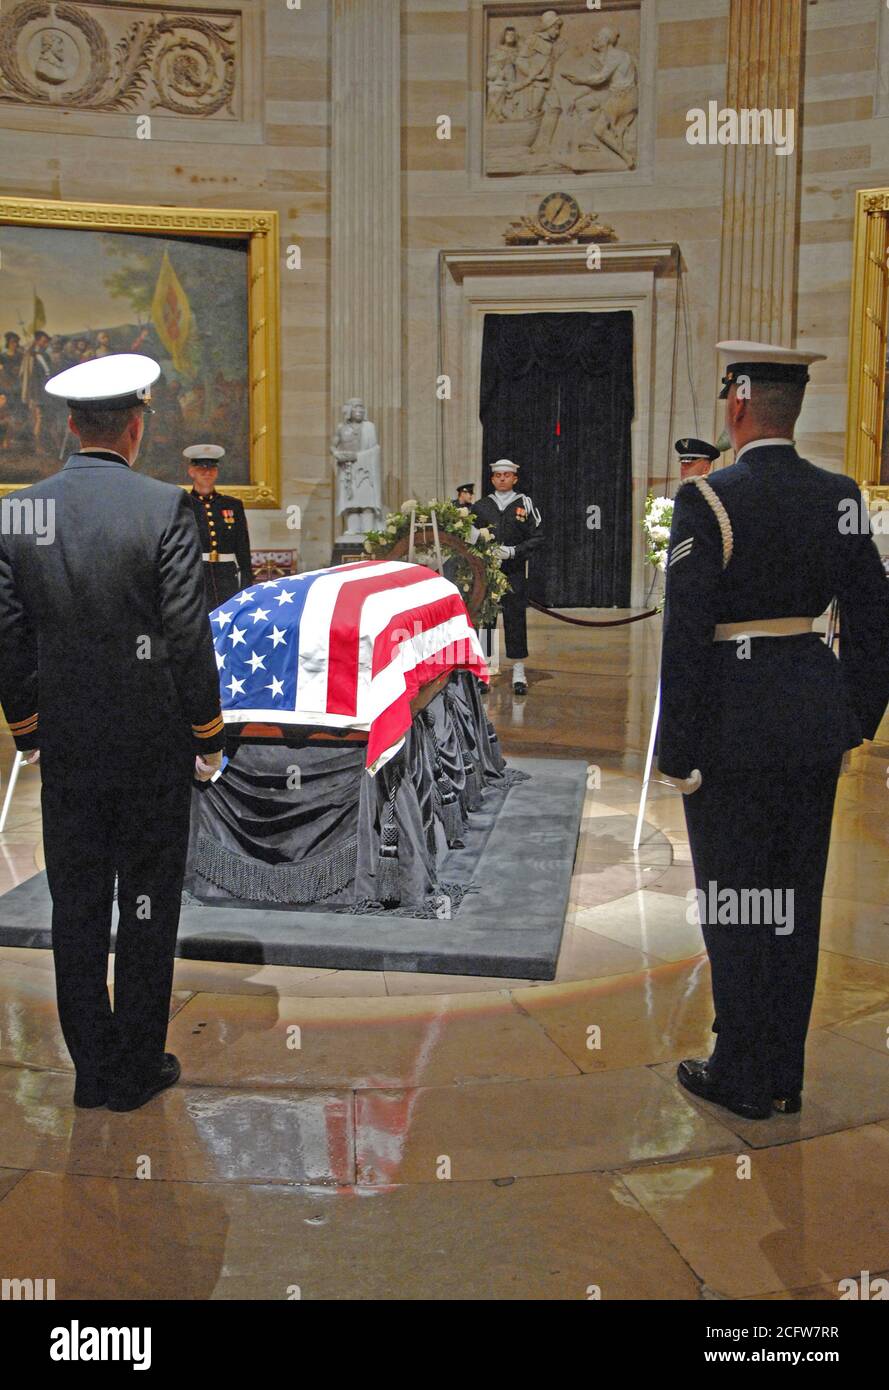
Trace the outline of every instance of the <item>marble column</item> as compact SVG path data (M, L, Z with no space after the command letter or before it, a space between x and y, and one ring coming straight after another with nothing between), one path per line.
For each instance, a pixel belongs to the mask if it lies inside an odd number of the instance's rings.
M401 498L402 312L401 273L401 101L400 0L335 0L332 19L331 138L331 414L328 426L332 434L343 401L360 396L377 427L382 456L385 507L397 506Z
M803 10L802 0L730 0L726 108L794 110L794 153L779 154L775 145L728 145L725 158L719 323L719 338L740 338L793 345L795 328L796 236L798 198L797 189Z

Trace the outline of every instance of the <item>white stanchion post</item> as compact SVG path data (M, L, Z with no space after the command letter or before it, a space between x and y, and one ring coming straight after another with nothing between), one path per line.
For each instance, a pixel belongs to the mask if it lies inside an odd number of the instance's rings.
M638 813L632 849L636 854L639 848L647 799L647 793L653 765L655 744L660 708L660 678L657 687L648 746Z
M20 770L25 762L25 755L17 750L10 773L9 782L0 815L0 833L3 833L11 804L13 794Z

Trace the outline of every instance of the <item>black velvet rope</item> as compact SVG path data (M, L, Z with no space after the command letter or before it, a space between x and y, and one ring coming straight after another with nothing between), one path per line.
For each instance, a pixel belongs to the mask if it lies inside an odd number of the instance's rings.
M594 620L574 618L558 612L532 600L528 600L529 606L555 619L569 624L590 627L608 627L625 625L637 622L655 615L661 610L657 609L649 610L640 614L619 619L607 620Z

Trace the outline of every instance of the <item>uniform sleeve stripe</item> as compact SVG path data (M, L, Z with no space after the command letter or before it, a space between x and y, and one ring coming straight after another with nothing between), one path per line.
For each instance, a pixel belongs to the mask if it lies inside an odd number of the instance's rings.
M211 738L224 730L224 722L221 715L211 724L203 726L192 726L192 731L195 737L200 738Z
M38 719L38 714L35 713L24 720L16 722L9 722L9 728L10 732L13 736L31 732L37 727Z
M219 713L210 720L201 725L193 724L192 729L196 732L202 732L218 725L223 722L221 713Z

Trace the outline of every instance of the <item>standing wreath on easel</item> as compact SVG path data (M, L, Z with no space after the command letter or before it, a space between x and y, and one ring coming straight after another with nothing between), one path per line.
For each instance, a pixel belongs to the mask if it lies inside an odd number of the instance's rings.
M442 548L453 562L449 577L463 595L475 626L493 625L496 621L500 602L509 585L497 554L498 544L489 528L476 529L468 508L433 498L428 503L410 499L402 503L399 510L388 514L384 529L367 532L364 550L375 559L415 559L418 553L434 556L438 569L442 570Z

